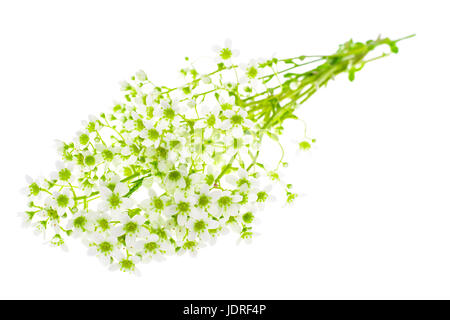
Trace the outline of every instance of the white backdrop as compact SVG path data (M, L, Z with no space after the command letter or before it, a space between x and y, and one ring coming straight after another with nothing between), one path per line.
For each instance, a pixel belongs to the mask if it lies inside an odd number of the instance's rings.
M445 1L380 1L374 2L344 1L27 1L0 1L0 59L1 147L0 298L146 298L150 299L243 298L450 298L450 125L448 35L449 26ZM308 123L310 136L317 139L317 149L292 159L289 172L301 196L292 208L275 204L260 216L259 235L250 245L236 245L234 235L222 237L216 246L202 249L197 257L171 257L164 262L140 266L142 277L107 271L77 243L71 243L69 253L47 246L28 229L23 229L16 213L25 209L25 200L18 191L24 184L24 175L49 174L57 157L53 147L53 139L70 140L88 114L107 110L119 92L118 82L143 68L154 82L169 84L174 81L185 56L199 57L211 54L211 46L229 37L245 58L276 55L284 57L306 54L330 54L341 43L351 38L364 41L382 35L396 38L417 32L417 38L399 43L400 53L369 65L350 83L343 75L318 93L302 107L301 117ZM289 132L295 138L295 129Z

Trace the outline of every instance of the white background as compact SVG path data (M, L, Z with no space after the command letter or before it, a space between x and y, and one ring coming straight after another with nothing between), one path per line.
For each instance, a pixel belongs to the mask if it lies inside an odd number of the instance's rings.
M0 298L144 298L151 299L242 298L307 299L326 298L450 298L450 133L448 11L445 1L182 1L16 1L0 1L0 96L1 110L0 139L1 143L0 276ZM285 208L277 203L260 215L259 235L251 245L236 245L234 235L223 237L216 246L202 249L197 257L171 257L164 262L140 266L143 276L139 278L118 272L109 272L75 242L68 253L47 246L28 229L23 229L16 213L25 209L25 200L18 191L24 184L24 175L49 174L57 157L52 145L54 138L70 140L88 114L107 110L119 92L118 81L126 79L138 69L145 69L154 82L169 84L174 81L185 56L196 57L211 55L210 46L230 37L243 58L277 55L283 57L305 54L330 54L341 43L351 38L362 41L382 35L396 38L417 32L417 38L399 43L400 54L373 63L357 74L352 84L342 75L303 105L300 115L309 125L309 134L317 139L317 149L292 159L288 173L301 196L293 207Z

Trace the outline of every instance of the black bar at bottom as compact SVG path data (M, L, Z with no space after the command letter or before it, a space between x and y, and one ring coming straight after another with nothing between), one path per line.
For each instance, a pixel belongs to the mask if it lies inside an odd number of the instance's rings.
M91 300L87 301L79 300L68 300L52 301L35 300L33 301L2 301L2 311L6 313L9 306L15 316L24 316L28 311L33 317L40 312L63 316L68 315L90 319L96 317L116 319L133 319L137 318L177 320L188 319L282 319L332 319L339 318L348 319L381 319L397 317L402 319L410 315L416 318L422 316L426 319L434 319L433 314L440 315L447 314L446 301L392 300L322 300L185 300ZM59 307L57 313L55 307ZM432 306L427 305L432 302Z

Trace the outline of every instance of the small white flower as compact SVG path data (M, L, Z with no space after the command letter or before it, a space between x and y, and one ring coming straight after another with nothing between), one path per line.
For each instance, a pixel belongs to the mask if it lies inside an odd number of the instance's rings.
M239 168L236 173L237 174L229 174L224 177L225 181L230 184L233 188L238 188L242 191L248 191L251 186L255 183L255 179L253 177L249 176L247 171L242 168Z
M170 190L172 190L176 188L184 189L186 186L186 179L185 181L186 173L186 169L182 167L181 167L177 170L172 170L168 172L166 177L165 182L166 187Z
M43 178L33 179L30 176L26 175L25 177L27 185L28 186L21 191L23 191L22 193L26 195L32 200L38 199L41 198L43 192L41 188L43 187L44 183Z
M101 156L98 154L93 154L92 152L85 150L81 153L83 156L84 160L84 164L86 167L86 169L91 170L95 168L97 164L101 161Z
M114 260L109 269L112 271L119 270L132 273L138 276L140 275L140 271L139 270L136 266L137 263L139 263L139 259L135 256L127 257L124 253L119 251L115 251L113 254Z
M97 256L104 265L108 265L111 259L111 255L114 251L118 244L117 238L112 236L98 233L94 233L89 236L89 244L88 255L93 255Z
M95 136L94 133L90 132L87 130L81 130L83 131L78 131L74 140L74 144L76 149L81 150L85 149L89 146L89 142L92 142Z
M154 255L160 253L161 243L159 243L160 238L157 234L153 233L148 233L148 235L147 235L142 238L143 244L142 250L146 253L149 254Z
M228 95L228 91L224 91L226 92L221 92L223 93L219 95L219 104L221 108L223 111L231 109L235 106L235 97L233 96Z
M244 72L244 76L240 78L240 83L246 83L250 81L255 81L253 80L257 79L260 74L259 66L258 65L258 61L257 61L253 59L246 64L241 64L240 67L243 71Z
M66 227L68 230L72 230L74 233L74 235L79 236L84 232L93 230L93 224L88 213L89 212L79 210L79 212L75 213L71 219L69 221Z
M123 197L128 193L129 189L127 185L121 182L116 182L120 179L117 175L116 177L110 180L109 184L100 186L99 190L101 198L101 202L99 204L99 211L105 211L109 210L113 213L118 213L122 211L130 208L133 202L130 198Z
M129 237L135 237L139 235L142 230L142 226L146 220L141 214L137 214L131 218L127 213L118 215L118 220L121 222L116 226L115 226L111 232L113 236L117 237L121 236L125 234Z
M271 202L275 200L275 198L271 193L272 187L271 185L267 185L263 188L253 188L250 192L248 198L249 202L254 202L259 206L257 207L261 209L263 208L265 203L267 202Z
M107 233L107 232L111 231L112 227L113 226L111 222L112 218L109 214L102 212L92 212L91 210L92 219L94 227L94 230L99 234Z
M56 164L57 171L51 174L52 178L52 179L57 180L57 182L62 184L69 183L75 181L77 172L75 171L74 164L70 163L64 163L60 161L59 160Z
M194 195L187 195L186 197L185 193L181 192L177 190L174 194L174 199L176 207L176 212L182 214L180 215L185 215L189 213L194 205L195 197Z
M231 59L239 56L239 50L232 49L232 42L230 39L226 39L223 46L219 46L217 45L213 46L213 50L217 55L217 61L225 63L226 65L230 65L231 63Z
M136 78L140 81L146 81L148 79L146 73L142 70L138 70L140 71L136 72Z
M52 197L50 204L53 208L57 210L59 216L62 216L68 209L73 207L74 205L74 201L73 196L69 189L65 188L62 192L55 192Z
M221 125L221 129L226 130L231 130L232 136L235 138L243 138L243 126L252 128L253 124L250 120L246 119L248 113L243 109L237 106L232 109L224 110L223 114L226 118Z
M186 226L195 238L196 235L209 231L207 230L217 229L220 225L218 221L209 217L207 212L199 209L194 209L190 219L187 223Z
M154 121L147 121L145 122L144 123L145 129L140 132L139 136L143 139L144 139L143 144L147 147L153 146L158 147L161 139L162 132L163 131L156 126Z
M242 201L242 195L234 195L229 191L223 191L219 189L214 189L211 193L212 198L213 202L209 210L212 215L218 218L222 216L226 219L231 215L237 215L239 208L238 202Z
M213 195L210 189L210 186L206 184L201 184L199 188L199 189L198 193L192 195L190 199L191 199L191 201L195 206L195 207L200 209L201 210L205 210L210 207L210 206L212 202L212 197Z
M160 108L155 113L156 116L164 119L169 122L162 122L165 123L172 122L177 116L177 114L181 112L181 107L176 100L171 102L164 100L162 100L160 104ZM160 129L165 129L163 125Z
M219 128L221 122L219 118L218 117L220 110L219 106L215 105L214 106L208 107L204 107L200 110L200 114L202 118L195 123L194 128L197 129L204 129L204 138L206 139L210 138L212 133L214 129Z

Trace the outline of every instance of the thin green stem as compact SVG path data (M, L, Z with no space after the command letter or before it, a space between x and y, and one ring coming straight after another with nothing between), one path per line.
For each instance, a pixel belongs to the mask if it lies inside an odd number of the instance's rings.
M229 169L232 165L233 162L238 154L237 151L230 159L227 165L225 165L220 173L215 180L215 183L217 183Z

